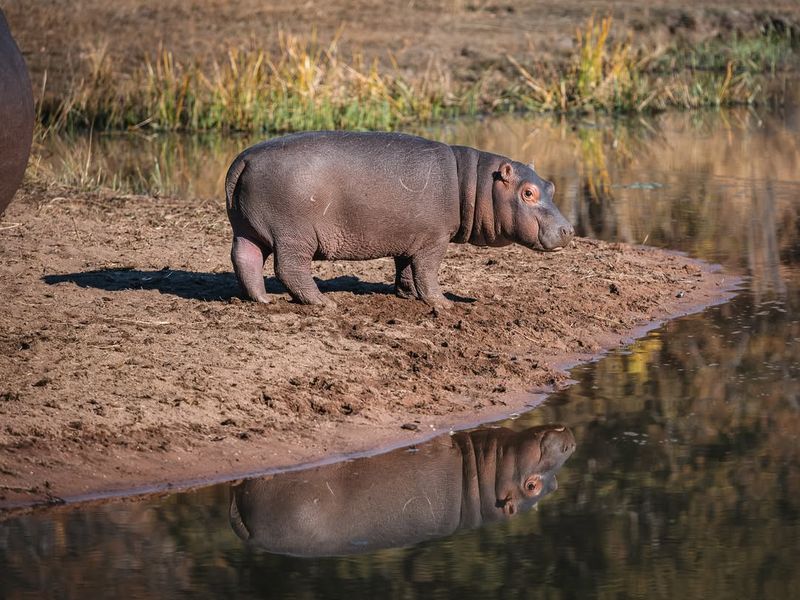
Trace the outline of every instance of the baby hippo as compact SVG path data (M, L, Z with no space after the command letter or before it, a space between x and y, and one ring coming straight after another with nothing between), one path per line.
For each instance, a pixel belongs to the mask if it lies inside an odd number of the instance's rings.
M263 265L273 252L275 273L296 301L307 304L329 304L312 279L312 260L363 260L394 256L396 268L395 291L401 297L414 297L440 309L448 304L439 287L438 271L449 242L501 247L515 242L538 251L552 251L568 245L575 231L553 203L554 184L539 177L531 167L494 154L460 146L452 146L405 134L340 132L306 132L273 139L248 148L234 160L225 179L227 211L233 230L232 263L245 296L260 302L269 302L263 280Z

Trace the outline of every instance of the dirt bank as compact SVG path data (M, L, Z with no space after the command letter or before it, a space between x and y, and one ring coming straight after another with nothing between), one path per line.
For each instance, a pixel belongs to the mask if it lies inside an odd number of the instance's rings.
M755 35L767 28L796 30L800 24L800 6L788 0L719 0L701 5L685 0L622 0L610 1L550 0L520 4L503 0L401 0L390 2L355 0L291 3L268 0L163 0L159 2L87 0L65 2L58 0L6 0L2 7L28 63L37 95L47 72L46 92L60 97L75 80L86 79L101 85L110 61L128 68L139 66L146 57L152 59L160 46L174 52L176 61L227 61L230 49L264 48L278 54L280 50L280 33L317 40L325 47L336 38L345 56L362 54L367 64L375 58L385 67L397 65L400 71L415 80L427 73L431 76L475 83L491 72L493 78L518 77L518 72L506 56L510 55L527 65L560 63L575 52L575 32L592 14L614 16L613 38L621 41L633 31L636 42L652 49L683 41L693 43L719 35Z
M434 431L522 411L533 398L521 392L557 385L566 378L559 367L615 346L639 326L719 299L726 278L689 259L658 250L584 240L557 254L537 254L520 247L489 249L452 245L441 272L442 285L457 303L447 314L435 315L423 304L391 295L392 261L318 263L317 272L323 291L331 293L340 308L327 312L292 304L275 279L267 283L276 300L268 307L240 301L229 261L229 231L222 204L191 199L128 197L29 188L21 192L0 223L0 505L220 476L320 459L330 454L366 450L387 443L411 442Z

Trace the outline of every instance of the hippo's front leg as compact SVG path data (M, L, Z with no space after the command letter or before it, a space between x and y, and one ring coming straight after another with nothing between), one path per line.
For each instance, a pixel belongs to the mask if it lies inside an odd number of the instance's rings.
M414 298L418 297L417 291L413 279L413 272L411 264L411 258L402 256L394 258L396 267L395 288L396 295L402 298Z
M411 265L414 285L416 289L418 298L427 304L436 308L448 308L453 304L442 295L438 280L438 271L447 249L449 239L420 249L411 259Z

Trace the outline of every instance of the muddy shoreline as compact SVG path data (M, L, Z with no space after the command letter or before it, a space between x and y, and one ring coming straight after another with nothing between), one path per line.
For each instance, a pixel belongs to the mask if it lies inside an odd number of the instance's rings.
M503 418L541 400L543 392L568 382L565 367L592 360L657 323L720 301L729 295L735 280L709 265L658 249L580 239L564 252L538 255L520 247L489 249L452 245L439 276L455 307L437 316L421 303L398 299L391 293L392 261L318 263L315 270L323 292L332 294L339 307L333 313L293 304L267 267L268 290L276 299L267 307L241 301L229 261L229 230L221 204L209 200L129 196L27 187L0 220L0 374L0 508L198 484L411 443L439 432Z

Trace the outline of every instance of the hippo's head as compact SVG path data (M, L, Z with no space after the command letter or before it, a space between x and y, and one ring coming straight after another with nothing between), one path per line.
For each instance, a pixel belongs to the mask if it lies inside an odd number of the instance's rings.
M503 446L502 458L498 459L495 484L495 508L498 518L509 517L517 512L530 509L543 497L557 490L557 482L555 474L574 451L576 446L574 435L568 428L560 425L548 425L529 429L511 435Z
M515 161L504 161L493 174L494 179L492 192L496 223L499 237L539 251L554 251L566 246L574 236L574 230L553 202L555 187L552 182L542 179L531 167Z

